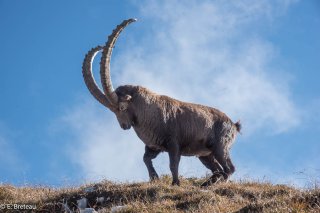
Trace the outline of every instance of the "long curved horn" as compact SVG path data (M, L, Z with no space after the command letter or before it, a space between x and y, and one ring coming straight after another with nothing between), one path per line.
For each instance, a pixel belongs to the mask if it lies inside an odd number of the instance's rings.
M85 83L91 94L102 104L111 110L114 111L114 107L113 106L108 100L101 90L99 88L97 84L94 79L92 72L92 63L94 59L94 58L99 51L103 49L103 47L102 46L98 46L94 48L93 48L87 53L83 62L82 68L82 72Z
M118 98L113 88L110 73L110 63L112 52L114 46L116 41L123 29L131 23L136 21L136 19L127 19L129 20L125 20L113 30L112 34L109 36L105 46L103 49L100 65L100 73L102 86L105 94L110 103L116 106L118 102Z

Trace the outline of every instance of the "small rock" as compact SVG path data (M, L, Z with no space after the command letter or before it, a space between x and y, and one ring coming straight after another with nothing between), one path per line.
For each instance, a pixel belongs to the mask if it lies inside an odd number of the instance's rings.
M96 200L97 203L102 204L104 202L105 198L103 197L97 197Z
M94 210L96 209L90 208L86 208L84 209L80 209L80 213L96 213L98 212Z
M128 207L125 206L115 206L111 208L111 213L115 213L125 209L126 208Z
M88 198L83 198L78 200L77 201L77 205L80 210L85 209L86 209L88 200L86 199Z

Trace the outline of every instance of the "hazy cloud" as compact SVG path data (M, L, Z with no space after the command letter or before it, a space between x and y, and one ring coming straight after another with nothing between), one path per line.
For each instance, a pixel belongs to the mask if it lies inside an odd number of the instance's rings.
M152 1L142 8L144 19L151 19L154 27L150 34L143 35L143 39L134 45L129 45L127 49L122 50L114 61L113 72L117 73L113 83L120 85L129 83L143 85L155 91L188 101L197 102L220 108L234 119L241 119L244 124L244 134L251 133L256 130L268 127L266 131L275 132L280 132L288 130L299 124L299 115L298 110L292 101L287 78L283 76L279 79L273 77L286 72L276 69L272 63L273 57L277 55L275 47L264 39L258 37L255 29L257 18L267 23L265 10L269 10L268 15L273 14L276 18L278 14L272 7L287 7L288 2L279 1L276 5L263 1L259 3L250 1L239 1L234 4L228 4L218 1L214 3L209 1L182 3L178 1L168 1L160 2ZM244 7L249 2L250 7Z

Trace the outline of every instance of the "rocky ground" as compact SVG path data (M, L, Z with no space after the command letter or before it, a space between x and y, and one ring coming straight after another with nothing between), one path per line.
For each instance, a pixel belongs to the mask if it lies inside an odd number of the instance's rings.
M100 212L211 212L310 212L320 212L320 189L316 187L312 189L299 189L285 185L275 185L268 183L251 182L250 181L221 183L205 188L201 188L200 186L204 179L189 178L187 179L181 177L181 186L171 186L171 178L168 176L163 176L157 181L151 183L147 182L135 183L114 183L106 180L96 184L90 184L79 187L61 188L42 187L38 186L30 187L14 187L10 185L0 185L0 212Z

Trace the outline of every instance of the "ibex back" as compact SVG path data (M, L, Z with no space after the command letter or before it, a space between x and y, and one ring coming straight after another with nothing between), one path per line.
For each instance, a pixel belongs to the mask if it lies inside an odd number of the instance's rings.
M109 37L105 46L98 46L89 51L84 60L82 72L86 84L90 92L98 101L109 109L114 112L122 129L128 129L133 128L138 136L145 144L145 153L143 158L149 173L150 180L158 179L158 175L153 166L152 161L162 151L168 152L170 161L170 168L173 178L172 185L179 185L178 172L179 161L181 156L197 156L206 167L211 170L213 174L202 186L206 186L219 181L226 181L235 170L234 166L231 161L229 153L230 148L235 139L237 133L240 132L241 126L239 122L234 123L222 112L214 108L197 104L183 102L163 95L159 95L143 87L130 85L119 86L116 90L113 90L110 74L110 61L112 50L117 39L123 29L128 25L137 20L133 19L129 19L122 22L113 32ZM103 92L98 88L92 74L92 61L99 50L103 50L100 65L100 73Z

